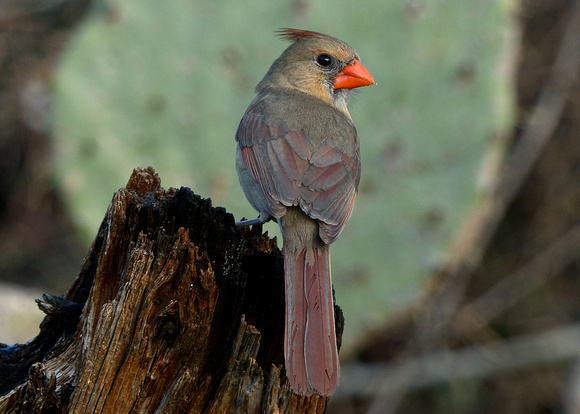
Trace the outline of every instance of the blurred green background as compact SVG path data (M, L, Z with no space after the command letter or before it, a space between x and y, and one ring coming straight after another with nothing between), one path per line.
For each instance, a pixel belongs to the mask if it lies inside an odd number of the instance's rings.
M333 277L338 303L343 309L347 320L344 342L346 353L363 337L380 328L393 313L417 297L423 279L443 261L459 228L485 188L485 177L489 177L489 160L495 138L511 125L512 97L509 63L513 37L510 0L368 1L325 0L288 2L180 0L165 2L146 0L111 0L101 4L80 27L60 65L56 84L54 113L56 182L67 199L68 206L88 246L94 237L114 191L126 183L134 167L152 165L160 175L165 188L186 186L234 214L237 219L256 216L239 187L234 164L235 146L234 135L240 119L254 95L254 87L287 45L274 35L275 29L286 27L309 29L339 37L355 48L379 85L358 90L350 110L360 135L363 170L358 199L352 219L332 249ZM268 223L264 229L277 235L277 225Z

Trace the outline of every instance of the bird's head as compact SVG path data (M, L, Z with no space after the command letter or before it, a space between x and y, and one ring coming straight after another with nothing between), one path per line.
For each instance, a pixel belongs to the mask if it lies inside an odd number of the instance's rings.
M344 112L348 113L346 106L350 96L350 90L359 87L375 84L374 78L362 64L358 55L354 49L344 42L333 37L316 32L294 29L282 29L277 33L283 38L293 42L273 64L264 78L257 86L257 93L268 88L282 87L293 88L317 97L335 105Z

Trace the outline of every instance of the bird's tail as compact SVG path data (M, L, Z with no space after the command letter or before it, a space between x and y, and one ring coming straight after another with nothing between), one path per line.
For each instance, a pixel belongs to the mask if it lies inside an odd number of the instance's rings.
M303 243L289 243L284 236L284 253L286 296L286 316L285 349L286 372L292 388L297 394L310 395L314 393L325 396L332 395L337 387L339 379L339 364L336 338L330 267L330 247L317 237L313 242L305 242L306 246L296 246Z

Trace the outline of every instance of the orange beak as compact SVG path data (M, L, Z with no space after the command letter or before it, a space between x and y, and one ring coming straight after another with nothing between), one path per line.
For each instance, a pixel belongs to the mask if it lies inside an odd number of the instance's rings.
M351 65L345 67L335 78L334 89L346 88L351 89L371 85L376 84L374 78L362 64L359 60L355 59Z

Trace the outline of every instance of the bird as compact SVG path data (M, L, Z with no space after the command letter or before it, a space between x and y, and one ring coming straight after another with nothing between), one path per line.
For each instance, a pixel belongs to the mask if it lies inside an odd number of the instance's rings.
M243 115L236 133L236 167L240 183L247 200L259 214L258 218L236 222L236 226L248 226L276 220L282 232L285 281L285 305L286 313L284 343L285 372L291 388L298 395L332 396L338 386L340 370L336 337L330 255L330 244L336 240L352 214L361 174L360 146L358 135L347 106L353 89L375 84L374 78L362 64L358 53L346 43L334 37L313 31L286 28L278 30L278 36L292 43L271 66L256 88L256 96Z

